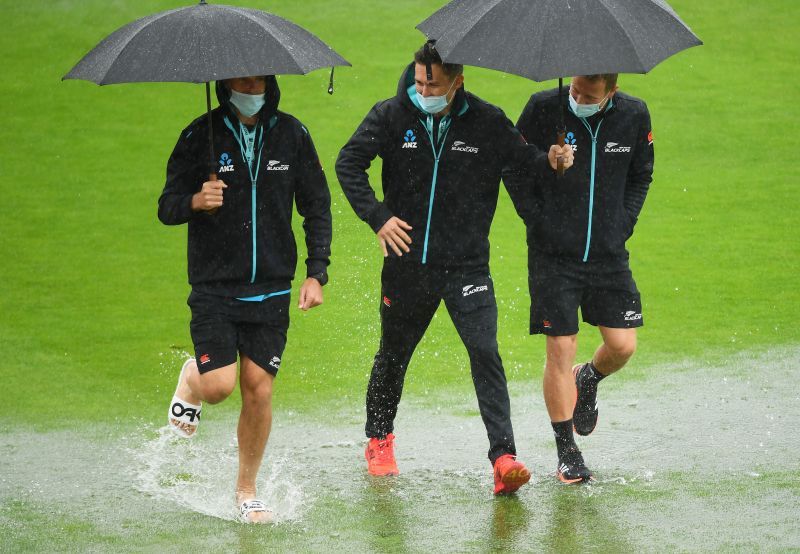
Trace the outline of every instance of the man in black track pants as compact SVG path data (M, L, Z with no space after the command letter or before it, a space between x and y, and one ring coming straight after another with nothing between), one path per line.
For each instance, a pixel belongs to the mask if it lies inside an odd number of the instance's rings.
M376 104L341 151L335 168L343 190L358 216L376 232L385 257L380 310L382 327L380 347L376 354L367 393L366 456L370 475L393 475L399 473L395 459L393 425L409 361L442 299L468 352L480 410L490 442L489 458L494 468L495 494L512 493L529 480L530 474L516 456L506 381L497 345L497 309L489 266L489 231L497 202L501 176L513 199L521 196L520 188L530 185L529 176L555 166L557 156L564 155L568 167L572 162L572 149L552 146L547 154L527 144L501 110L463 90L463 66L444 64L431 41L415 54L415 61L404 70L395 97ZM383 158L383 203L377 200L366 171L376 156Z
M572 434L589 435L599 419L596 399L598 382L623 367L636 350L636 328L643 324L640 294L631 273L625 244L633 232L652 179L654 156L650 117L645 102L618 91L616 73L574 77L570 84L568 112L565 117L567 142L577 152L576 166L561 179L543 174L527 192L533 191L531 215L526 218L529 249L529 281L531 297L530 334L546 334L547 360L544 375L544 395L558 450L557 478L566 483L582 482L592 478ZM528 142L540 146L547 144L559 122L561 109L557 89L533 94L516 125ZM573 366L577 347L578 307L584 321L598 327L603 341L590 362Z

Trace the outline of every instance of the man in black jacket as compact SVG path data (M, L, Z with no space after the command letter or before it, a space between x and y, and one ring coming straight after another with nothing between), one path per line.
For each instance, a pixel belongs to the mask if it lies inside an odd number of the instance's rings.
M572 150L553 146L548 154L527 144L500 109L463 90L463 66L444 64L430 42L419 50L401 77L396 96L375 105L341 151L336 166L338 179L356 214L376 232L385 257L381 296L381 343L375 358L367 393L366 452L369 472L374 475L390 475L399 473L393 451L393 426L408 363L442 299L468 352L480 410L490 442L489 458L494 468L495 494L513 493L531 477L523 463L517 462L506 381L496 342L497 309L489 267L489 231L497 202L501 176L512 198L519 198L529 172L543 172L562 153L571 165ZM377 200L366 171L376 156L383 158L382 180L383 202Z
M596 397L599 380L623 367L636 349L636 328L643 324L640 296L630 270L625 243L632 233L652 179L654 154L650 118L645 102L618 91L616 74L573 77L569 93L570 108L566 117L566 141L578 154L575 167L561 180L545 174L534 185L531 217L526 221L529 249L529 282L531 297L530 334L546 334L547 360L544 375L544 396L555 435L559 459L557 477L567 483L583 482L592 478L572 434L589 435L594 429L598 416ZM533 94L516 126L529 142L540 146L547 144L558 124L560 107L557 89ZM599 327L603 342L589 362L573 366L577 347L578 307L585 322Z
M264 523L272 515L256 496L256 479L271 428L273 380L279 369L289 323L289 301L298 254L291 224L294 203L303 219L307 251L307 276L300 289L298 308L307 310L323 302L322 287L326 282L332 232L329 189L309 132L296 118L277 110L280 94L275 76L230 79L215 85L220 106L212 112L214 148L219 160L212 170L219 178L208 176L208 116L198 118L183 131L168 163L166 184L159 200L158 218L167 225L188 224L188 274L192 290L188 300L192 315L190 328L196 356L185 363L169 410L168 423L177 433L188 438L194 434L200 419L201 401L216 404L229 396L236 385L238 353L242 408L238 426L239 467L235 498L243 521Z

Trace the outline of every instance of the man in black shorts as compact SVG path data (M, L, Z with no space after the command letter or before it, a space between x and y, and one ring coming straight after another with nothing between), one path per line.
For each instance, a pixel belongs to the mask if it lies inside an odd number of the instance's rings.
M654 155L649 112L643 101L618 91L616 74L573 77L571 81L566 127L566 142L576 151L575 166L561 179L545 173L532 188L532 216L526 219L529 249L529 282L531 297L530 334L547 334L547 358L544 375L544 397L555 435L559 458L557 476L563 483L583 482L592 477L573 438L573 430L580 435L590 435L599 419L596 398L598 382L623 367L636 350L636 329L643 324L640 296L630 270L625 243L632 233L652 179ZM528 142L544 147L558 124L560 107L557 89L533 94L516 125ZM578 307L584 321L598 327L604 341L589 362L573 366L577 347Z
M238 354L242 408L238 426L239 467L235 501L245 522L265 522L272 516L262 502L256 499L256 480L271 427L273 381L281 363L289 321L290 292L298 255L291 223L294 203L303 219L307 251L307 277L300 288L298 308L306 310L323 303L322 286L326 283L331 239L330 193L309 132L296 118L277 110L280 94L275 76L229 79L215 84L220 106L212 112L218 180L208 179L208 116L200 117L183 131L168 163L166 184L159 201L158 218L167 225L188 224L188 273L192 290L188 300L192 315L190 328L196 356L184 363L169 411L168 423L178 435L192 437L199 423L202 401L214 404L226 399L236 387Z

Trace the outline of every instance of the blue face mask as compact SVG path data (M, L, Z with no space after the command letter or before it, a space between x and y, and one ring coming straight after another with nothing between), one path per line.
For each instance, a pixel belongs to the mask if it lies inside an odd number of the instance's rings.
M580 118L588 118L600 112L601 106L605 102L605 98L596 104L578 104L577 102L571 94L569 94L569 104L574 114Z
M434 115L446 109L449 103L447 96L455 83L455 80L446 93L441 96L431 96L425 97L417 91L416 95L417 101L424 111L430 114Z
M231 102L239 112L239 113L245 117L251 117L258 113L265 103L264 94L257 94L255 95L240 93L232 89L230 91L231 95L230 100Z

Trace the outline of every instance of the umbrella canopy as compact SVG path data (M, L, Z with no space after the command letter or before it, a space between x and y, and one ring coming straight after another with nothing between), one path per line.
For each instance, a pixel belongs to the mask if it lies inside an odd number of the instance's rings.
M682 50L703 43L664 0L453 0L417 26L428 38L436 40L436 47L444 61L494 69L540 81L568 76L607 73L646 73L661 61Z
M209 163L211 180L217 180L213 171L216 161L213 145L213 129L211 121L211 96L209 82L239 77L286 74L304 74L323 67L332 67L328 93L333 94L333 67L352 65L314 35L290 21L259 10L221 5L210 5L202 0L197 5L158 13L137 20L115 31L84 56L63 79L78 79L91 81L100 85L137 82L179 82L206 83L206 101L209 125Z
M154 14L135 21L112 33L87 54L64 78L88 80L101 85L136 82L187 82L200 83L237 77L285 74L305 74L320 68L350 65L347 61L314 35L286 19L255 9L203 3Z
M537 81L559 78L559 94L561 101L561 123L557 131L558 144L563 146L565 133L563 114L566 109L562 78L567 76L614 73L646 73L660 62L678 52L703 43L664 0L453 0L416 27L435 42L437 51L445 62L477 66L519 75ZM559 158L558 174L563 176L563 164Z

